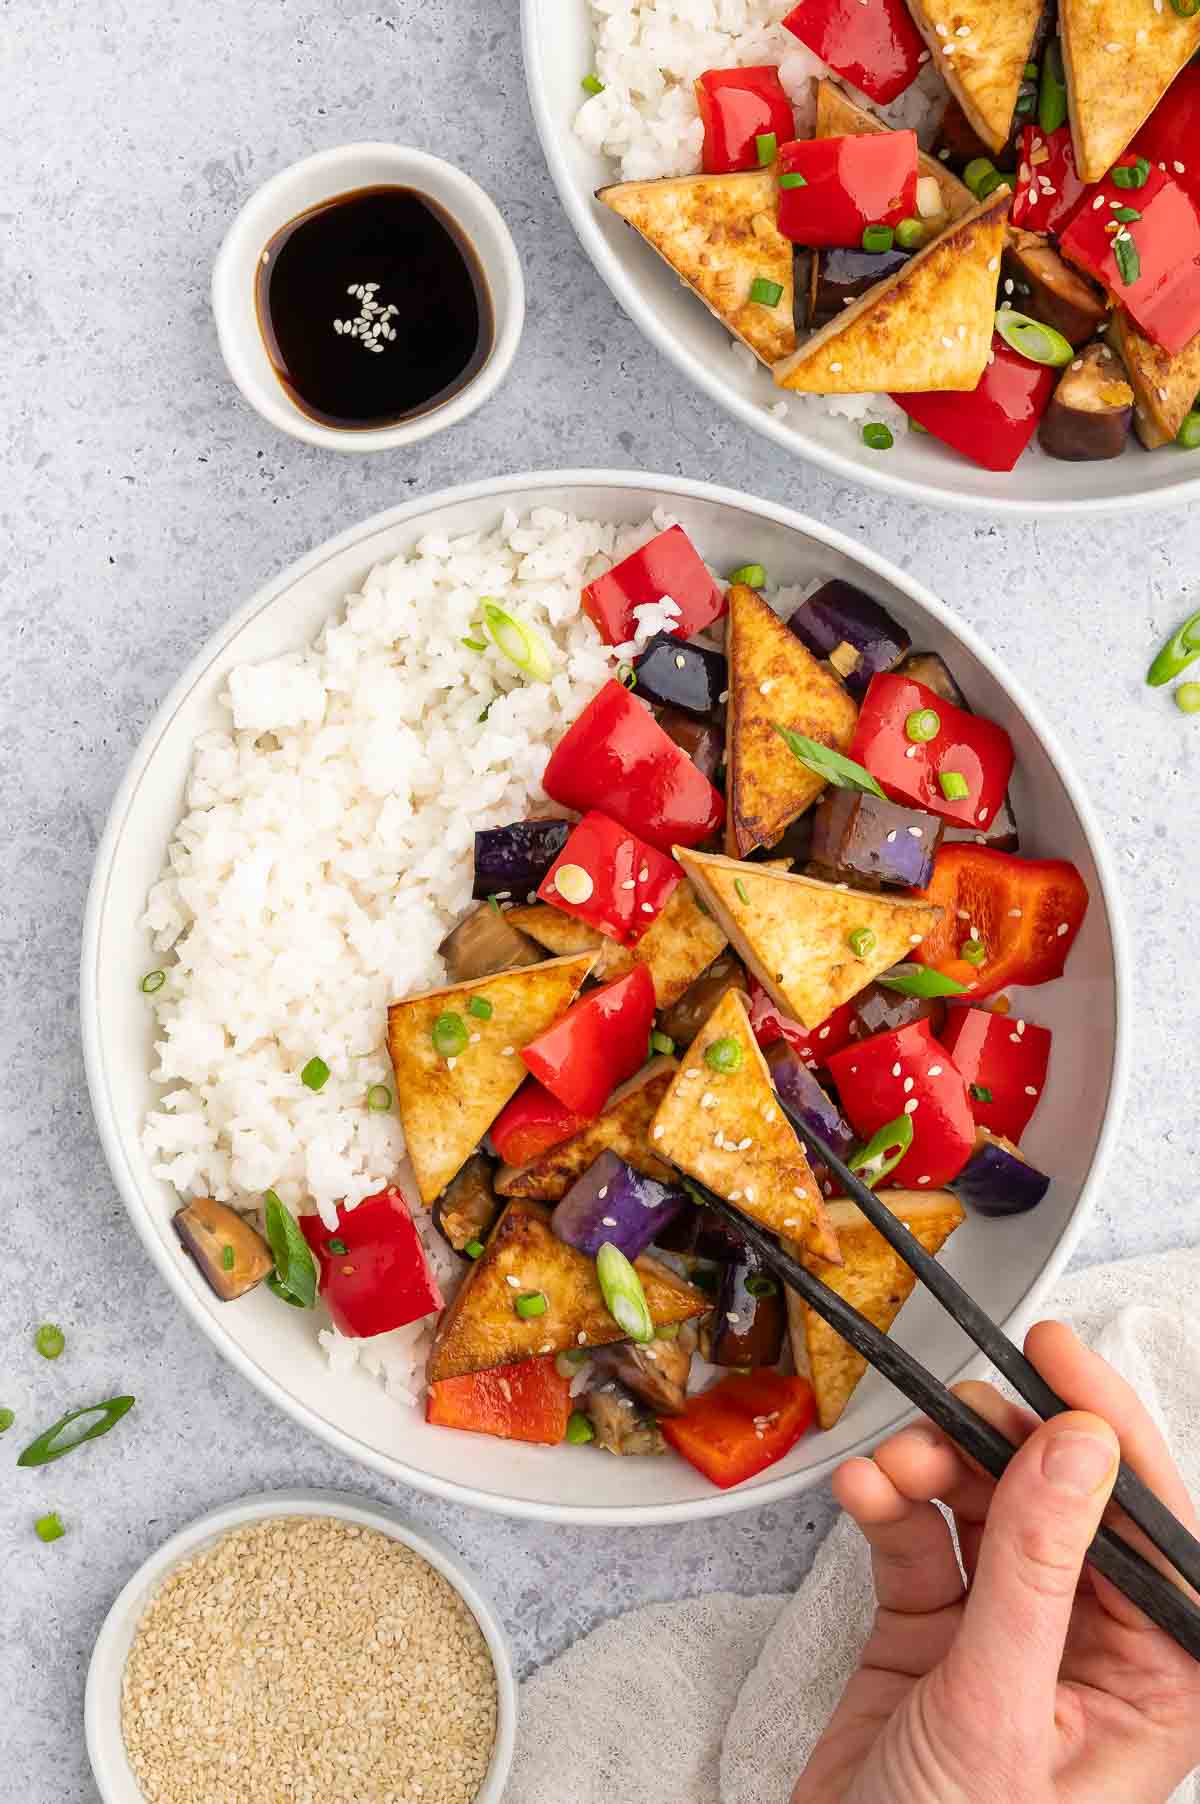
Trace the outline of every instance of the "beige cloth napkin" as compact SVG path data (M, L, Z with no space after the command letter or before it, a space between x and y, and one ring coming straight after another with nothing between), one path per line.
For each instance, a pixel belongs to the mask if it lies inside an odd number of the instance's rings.
M845 1517L832 1531L796 1596L737 1597L721 1594L639 1609L596 1630L524 1683L517 1756L504 1804L613 1804L640 1798L659 1804L784 1804L834 1706L868 1632L874 1603L864 1542ZM1046 1312L1069 1320L1136 1388L1166 1431L1191 1493L1200 1497L1200 1250L1093 1268L1064 1281ZM1200 1774L1179 1790L1171 1804L1200 1804Z

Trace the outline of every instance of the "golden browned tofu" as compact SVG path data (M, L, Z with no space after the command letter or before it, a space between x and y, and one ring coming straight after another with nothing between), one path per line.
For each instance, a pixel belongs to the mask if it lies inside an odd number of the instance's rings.
M1173 355L1138 332L1124 309L1116 309L1108 332L1109 342L1123 364L1135 397L1135 428L1143 444L1150 450L1173 442L1200 389L1200 334L1193 338L1181 351Z
M654 1146L681 1169L773 1232L801 1241L834 1262L839 1257L836 1238L800 1142L774 1096L768 1068L752 1031L743 995L734 989L725 994L693 1042L658 1111L651 1132Z
M888 1332L916 1284L916 1275L850 1201L838 1199L827 1206L843 1256L843 1264L837 1268L801 1249L798 1255L806 1267L882 1331ZM787 1295L790 1334L797 1371L808 1375L813 1385L821 1428L829 1429L838 1421L868 1362L790 1289ZM951 1192L918 1192L895 1190L880 1193L880 1198L909 1227L926 1251L935 1256L964 1218L962 1207Z
M557 1238L551 1227L550 1212L536 1203L516 1199L504 1210L485 1248L440 1321L428 1366L429 1383L575 1347L605 1345L627 1338L605 1305L592 1259ZM659 1326L682 1323L709 1311L712 1302L648 1256L635 1261L653 1321ZM525 1318L515 1309L517 1298L541 1293L547 1304L542 1314Z
M1011 194L1006 185L915 254L899 271L867 291L773 370L776 384L794 391L823 394L891 393L972 390L979 384L991 348L997 292Z
M596 956L592 977L607 982L628 973L639 964L647 964L654 982L657 1007L669 1008L722 950L726 941L719 925L699 908L690 885L685 881L677 885L665 907L635 947L624 947L560 910L541 904L509 910L506 918L524 934L557 954L594 949Z
M827 784L797 761L776 729L780 725L845 753L854 737L858 708L834 673L821 665L760 595L743 584L729 589L726 640L728 687L726 742L727 772L727 828L741 857L759 845L772 846L789 824L814 802Z
M823 78L817 82L815 137L862 135L881 132L890 129L884 122L853 101L833 81ZM958 219L977 204L971 190L939 160L923 151L918 151L919 174L937 180L944 216L948 220Z
M1159 10L1151 0L1061 0L1059 10L1060 32L1067 77L1068 99L1077 167L1084 181L1098 181L1124 152L1178 74L1200 47L1200 14L1183 18L1168 1ZM1180 145L1180 158L1193 156L1194 147Z
M678 1066L674 1059L664 1056L652 1060L612 1094L601 1114L577 1134L522 1167L501 1166L493 1182L498 1194L557 1202L603 1151L610 1150L643 1174L666 1183L676 1174L652 1149L650 1131L654 1116Z
M408 1150L423 1200L430 1204L471 1155L497 1115L528 1074L519 1052L564 1014L593 966L593 954L585 953L453 985L390 1005L388 1012L388 1043L396 1079L397 1097ZM456 1016L468 1042L456 1056L444 1057L433 1045L433 1027L442 1015ZM481 998L492 1008L488 1018L478 1018L467 1007L473 998Z
M595 953L595 963L590 974L595 981L608 982L626 974L634 968L635 960L631 951L562 910L542 903L513 907L506 912L506 919L523 934L548 950L560 956L589 951Z
M1029 61L1043 7L1043 0L950 0L909 0L909 9L951 91L976 133L993 152L1002 151L1008 139L1025 65Z
M942 917L943 909L916 898L860 891L760 865L746 865L725 857L675 848L697 890L722 923L736 952L781 1009L809 1029L817 1028L839 1006L896 963L906 960ZM861 928L874 934L874 944L860 957L851 948L848 937Z
M596 197L636 229L725 326L769 366L795 349L793 246L778 230L774 171L768 168L754 171L624 183L600 189ZM776 284L781 293L771 306L750 298L756 278Z

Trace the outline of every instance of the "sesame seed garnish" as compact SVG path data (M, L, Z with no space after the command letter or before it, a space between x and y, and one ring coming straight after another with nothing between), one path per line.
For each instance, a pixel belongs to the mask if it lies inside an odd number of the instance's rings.
M928 1075L932 1077L940 1076L943 1072L944 1068L941 1064L929 1066Z
M904 1103L904 1113L910 1115L915 1113L919 1105L919 1099L913 1097Z
M512 1046L507 1046L502 1049L502 1056L513 1056L515 1053L515 1048Z
M900 1077L902 1073L902 1065L897 1061L892 1068L892 1077Z
M447 1057L445 1062L447 1070L451 1071L456 1068L457 1058L454 1056Z
M891 844L897 839L897 830L893 829L886 836L886 843Z
M598 1199L602 1200L607 1197L609 1186L605 1185L598 1190Z
M656 1124L652 1131L652 1136L656 1141L661 1139L665 1133L665 1128L660 1124Z
M686 657L682 654L677 654L675 660L675 667L681 670L686 667Z
M618 1225L615 1217L605 1216L602 1219L602 1225L610 1227Z
M909 941L910 945L918 945L922 943L924 936L917 933L909 935Z
M931 1177L927 1174L922 1174L916 1180L919 1185L928 1185L931 1181Z
M588 1333L584 1330L580 1330L576 1337L578 1346L587 1344L588 1338Z
M919 839L923 838L923 830L919 827L910 825L907 829L909 836Z
M506 1276L506 1281L509 1286L519 1290L522 1288L522 1281L516 1276L510 1274Z
M636 880L632 878L621 881L621 887L623 891L630 891L636 889Z
M745 1189L745 1196L747 1201L753 1202L755 1199L755 1191L753 1187L748 1185Z
M1069 933L1070 928L1068 923L1064 922L1059 924L1056 930L1057 937L1063 937Z
M906 758L912 759L916 757L919 749L917 745L912 745L906 748L905 753ZM949 341L944 340L945 343L949 343Z
M989 271L993 273L999 269L1000 265L1000 260L996 255L989 259L987 267Z
M906 1094L911 1093L915 1086L915 1080L910 1076L904 1078L902 1088Z

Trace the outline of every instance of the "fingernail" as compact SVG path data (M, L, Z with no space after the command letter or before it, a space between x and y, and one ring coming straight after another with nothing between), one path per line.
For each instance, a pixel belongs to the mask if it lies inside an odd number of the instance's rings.
M1042 1457L1042 1468L1045 1478L1057 1489L1078 1495L1092 1495L1112 1476L1117 1460L1111 1441L1076 1432L1063 1432L1048 1438Z

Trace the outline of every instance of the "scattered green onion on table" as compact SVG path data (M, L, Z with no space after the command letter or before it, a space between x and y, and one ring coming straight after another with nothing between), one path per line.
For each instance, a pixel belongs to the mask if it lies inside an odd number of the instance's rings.
M135 1399L132 1395L120 1395L100 1403L68 1412L27 1446L18 1458L17 1464L23 1468L39 1467L54 1462L88 1442L107 1434L133 1407Z

